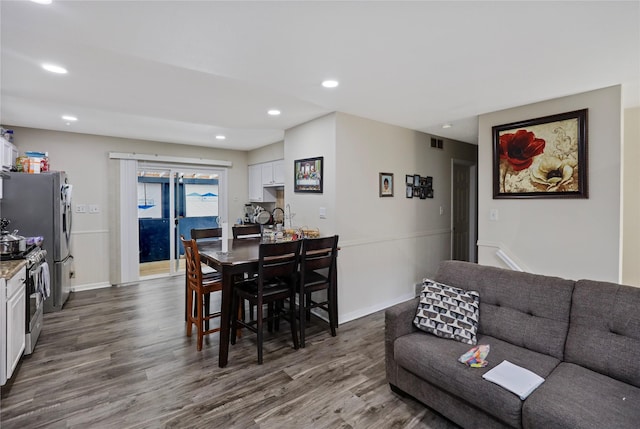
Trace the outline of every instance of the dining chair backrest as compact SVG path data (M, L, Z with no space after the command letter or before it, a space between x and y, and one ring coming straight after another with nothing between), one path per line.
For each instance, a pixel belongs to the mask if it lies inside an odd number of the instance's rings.
M257 224L250 225L234 225L232 228L233 239L240 238L252 238L256 236L261 234L261 225Z
M190 230L191 238L196 240L212 238L217 238L222 237L222 228L194 228Z
M196 241L195 239L187 240L181 234L181 241L183 245L185 253L186 275L188 285L191 285L195 287L202 284L202 274L200 257Z
M258 280L259 288L270 279L276 278L287 279L294 279L298 270L302 240L296 240L279 243L261 243L259 250Z
M307 238L303 240L302 248L301 267L301 272L318 270L328 268L330 272L328 276L330 279L332 273L335 268L338 244L338 235L320 238Z

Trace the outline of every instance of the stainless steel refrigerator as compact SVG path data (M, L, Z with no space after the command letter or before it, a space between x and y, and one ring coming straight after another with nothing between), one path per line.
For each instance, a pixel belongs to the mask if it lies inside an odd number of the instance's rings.
M43 247L47 252L46 261L49 265L51 295L44 301L44 313L61 310L69 295L71 286L71 278L73 274L73 257L71 253L71 232L72 224L71 185L67 183L66 172L47 172L38 174L10 173L3 181L3 197L0 201L0 215L10 220L9 230L18 229L18 234L25 237L38 236L44 237Z

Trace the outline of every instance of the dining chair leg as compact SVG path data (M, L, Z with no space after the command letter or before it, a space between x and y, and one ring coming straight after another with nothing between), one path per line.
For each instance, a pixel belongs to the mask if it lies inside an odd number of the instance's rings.
M310 321L311 319L311 311L312 293L310 292L306 292L305 304L306 314L305 312L306 321Z
M237 337L238 329L238 322L237 322L239 315L233 315L236 313L233 311L231 311L231 325L230 344L235 345ZM232 297L232 309L237 307L239 304L239 300L235 293ZM243 319L244 321L244 316Z
M256 329L257 327L257 340L258 364L263 364L263 307L260 301L257 306L256 312L257 322Z
M295 298L296 294L295 289L293 289L289 299L290 300L290 304L288 312L289 314L290 326L295 350L299 350L298 333L298 329L296 321L295 306ZM284 307L284 302L283 305Z
M187 326L186 327L186 335L191 338L192 332L193 317L191 311L193 307L193 293L190 292L192 291L188 291L186 299L186 310L187 310L185 314Z
M299 296L298 310L298 314L300 334L300 347L305 349L305 338L306 322L305 293L300 293Z
M335 286L330 286L328 290L329 301L328 308L328 312L331 334L334 338L336 336L337 318L337 291Z
M198 315L197 313L197 331L198 329L197 336L198 334L197 343L197 350L201 352L203 345L203 336L204 338L203 331L204 326L203 319L203 294L198 293L196 298Z
M205 294L203 300L204 298L204 315L209 315L210 313L210 294ZM209 320L204 320L204 328L205 330L209 330Z

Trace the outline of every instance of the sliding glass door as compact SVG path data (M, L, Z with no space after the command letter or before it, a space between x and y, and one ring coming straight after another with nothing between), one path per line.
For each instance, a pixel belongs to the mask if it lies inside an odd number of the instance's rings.
M209 228L218 226L218 218L226 204L222 194L224 170L187 168L178 166L163 166L151 163L139 164L137 176L139 249L140 277L144 277L171 275L184 270L183 253L180 236L190 237L190 229L195 228Z

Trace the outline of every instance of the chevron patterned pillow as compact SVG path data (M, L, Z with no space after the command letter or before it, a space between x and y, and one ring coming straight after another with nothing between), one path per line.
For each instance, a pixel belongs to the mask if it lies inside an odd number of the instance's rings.
M479 294L475 291L467 291L436 282L429 279L424 279L422 291L413 324L419 329L442 338L452 339L475 346L477 342L476 336L479 318Z

